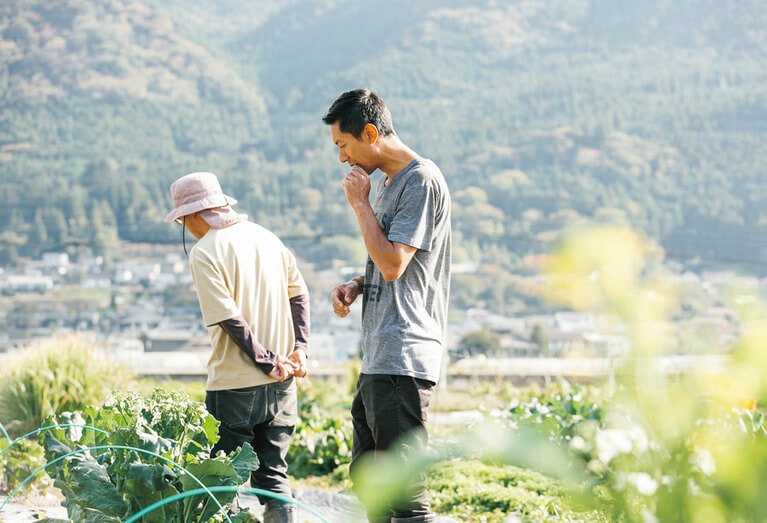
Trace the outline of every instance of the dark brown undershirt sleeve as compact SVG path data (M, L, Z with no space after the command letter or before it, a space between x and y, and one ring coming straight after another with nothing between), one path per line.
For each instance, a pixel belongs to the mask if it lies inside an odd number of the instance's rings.
M267 375L273 370L277 360L277 355L259 343L253 336L249 326L242 317L236 317L217 323L221 328L254 363L259 368Z
M291 311L295 337L295 342L294 349L301 349L308 357L310 330L310 304L309 296L305 294L296 296L290 299Z

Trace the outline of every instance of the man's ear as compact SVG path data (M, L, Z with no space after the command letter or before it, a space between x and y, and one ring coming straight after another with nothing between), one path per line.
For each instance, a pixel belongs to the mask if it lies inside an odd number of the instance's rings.
M367 123L363 129L362 136L364 140L371 144L375 143L378 139L379 133L376 127L372 123Z

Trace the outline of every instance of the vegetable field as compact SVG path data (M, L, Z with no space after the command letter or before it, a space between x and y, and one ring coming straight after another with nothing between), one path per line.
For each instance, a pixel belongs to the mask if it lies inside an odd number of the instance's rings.
M357 497L372 506L400 495L411 474L427 473L434 511L468 522L624 522L683 521L707 523L767 521L767 431L763 406L767 404L767 360L761 355L767 339L767 308L758 294L733 284L728 300L739 316L739 338L727 349L703 345L685 350L726 355L721 368L693 367L675 374L658 372L658 358L679 351L670 320L677 308L674 281L650 244L635 232L611 226L591 226L564 236L545 266L543 294L575 310L588 309L610 315L629 337L632 351L616 361L615 374L599 385L577 386L561 380L547 387L479 389L457 400L449 390L440 402L441 411L472 409L473 415L456 425L434 423L429 451L418 455L380 455L362 475ZM70 383L94 378L93 369L59 363L55 357L89 360L72 343L71 351L53 350L52 356L37 348L19 368L4 369L0 387L0 473L1 505L30 488L58 488L70 518L77 521L247 521L248 514L226 517L227 505L258 459L248 447L228 456L208 456L216 435L216 425L199 399L181 391L125 389L74 402ZM300 383L300 422L289 459L296 486L311 484L337 490L347 489L351 439L348 412L350 392L308 380ZM32 409L42 415L37 427L25 433L24 421ZM57 387L30 378L23 370L35 376L55 376ZM67 376L51 371L66 368ZM23 399L9 403L10 394Z

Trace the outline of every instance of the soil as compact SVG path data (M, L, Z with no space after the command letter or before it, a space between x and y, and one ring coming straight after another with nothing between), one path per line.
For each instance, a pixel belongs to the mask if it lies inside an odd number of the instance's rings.
M354 495L345 491L336 492L319 489L298 489L293 493L299 505L299 522L304 523L367 523L364 511ZM30 494L6 504L0 512L0 523L21 523L38 522L42 519L64 522L68 521L66 509L61 506L61 496L51 492ZM253 514L260 518L263 512L263 508L255 496L243 493L240 497L240 506L247 506ZM455 519L444 516L438 516L435 523L459 523Z

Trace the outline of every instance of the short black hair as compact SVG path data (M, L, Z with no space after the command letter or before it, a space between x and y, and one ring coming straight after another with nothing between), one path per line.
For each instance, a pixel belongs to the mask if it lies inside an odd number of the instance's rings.
M387 136L394 133L393 125L390 112L382 99L375 93L367 89L355 89L344 93L337 98L322 119L325 124L330 125L339 122L339 131L351 134L356 138L360 138L366 124L370 123L375 126L381 136Z

